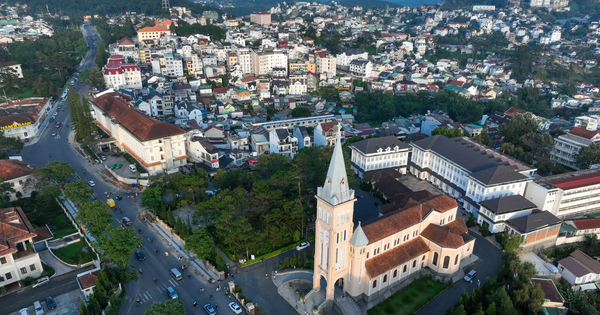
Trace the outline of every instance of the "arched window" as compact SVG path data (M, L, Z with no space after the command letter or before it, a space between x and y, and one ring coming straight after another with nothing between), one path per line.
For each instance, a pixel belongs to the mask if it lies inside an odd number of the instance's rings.
M397 277L397 270L394 270L393 274L393 278Z
M437 252L435 253L434 254L433 262L432 262L434 266L437 266L438 257L438 253Z
M403 269L403 273L406 273L407 269L407 265L404 265Z
M459 259L459 255L456 255L454 265L457 265Z
M416 266L416 260L414 260L413 263L412 268L415 268Z
M443 267L445 269L447 269L449 265L450 259L450 257L449 256L445 256L444 258Z
M383 279L383 283L386 283L387 281L387 275L384 275Z
M374 280L373 282L373 286L371 287L376 288L377 284L377 280Z

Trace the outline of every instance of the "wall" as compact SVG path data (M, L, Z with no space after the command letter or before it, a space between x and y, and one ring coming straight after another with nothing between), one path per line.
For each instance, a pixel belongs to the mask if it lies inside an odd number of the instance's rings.
M148 179L144 179L136 178L138 179L126 178L121 176L115 173L109 166L105 165L104 164L105 169L111 173L118 181L129 185L134 184L144 186L148 186ZM140 175L142 174L141 172Z

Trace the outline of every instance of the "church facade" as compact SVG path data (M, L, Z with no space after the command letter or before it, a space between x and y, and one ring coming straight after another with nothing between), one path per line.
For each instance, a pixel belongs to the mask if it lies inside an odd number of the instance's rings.
M341 287L354 298L369 300L383 292L390 286L427 267L435 274L452 275L459 270L461 260L473 253L475 239L467 234L467 228L463 219L457 217L457 200L444 195L433 196L419 202L411 201L403 208L354 227L353 219L355 196L354 190L349 188L341 145L338 138L324 185L317 190L317 213L313 289L320 290L321 276L327 281L326 300L333 300L335 286Z

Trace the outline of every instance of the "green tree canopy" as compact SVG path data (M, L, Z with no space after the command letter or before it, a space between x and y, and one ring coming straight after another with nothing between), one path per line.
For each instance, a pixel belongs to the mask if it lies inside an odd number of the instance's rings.
M176 299L170 299L163 303L156 302L151 305L149 309L144 312L144 315L185 315L185 305L180 300Z
M86 230L93 234L97 238L102 236L107 227L111 226L113 216L107 205L99 200L92 202L83 202L78 204L78 212L76 218L79 224L85 226Z
M87 182L83 179L80 179L72 183L65 184L64 191L65 196L69 199L77 203L87 202L93 192L92 188L88 186Z
M575 156L575 163L579 169L587 169L591 166L595 164L600 164L600 144L593 143L586 147L582 147Z
M442 126L443 127L438 127L431 132L432 136L440 134L445 136L448 138L460 137L463 136L463 132L461 129Z
M38 187L44 187L51 184L59 185L63 185L66 183L67 177L73 176L76 174L69 164L58 161L49 161L45 167L39 168L34 169L33 173L37 179L38 183L37 182Z
M9 156L16 154L22 150L24 146L24 142L20 138L14 137L9 137L5 136L4 131L0 131L0 159L8 159Z
M208 231L203 227L199 227L194 230L193 234L189 235L186 239L185 249L190 251L194 253L199 259L203 260L207 259L213 255L215 250L214 243L212 237Z
M296 107L292 110L291 114L293 118L306 117L310 117L311 115L311 110L305 107Z

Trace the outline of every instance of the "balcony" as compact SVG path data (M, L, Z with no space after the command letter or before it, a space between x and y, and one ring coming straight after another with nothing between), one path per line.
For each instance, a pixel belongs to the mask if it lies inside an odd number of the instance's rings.
M12 254L13 256L14 261L17 261L28 257L33 255L37 255L37 252L34 251L30 252L27 250L23 250Z

